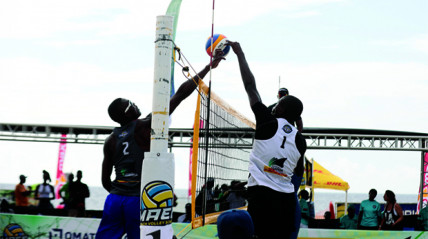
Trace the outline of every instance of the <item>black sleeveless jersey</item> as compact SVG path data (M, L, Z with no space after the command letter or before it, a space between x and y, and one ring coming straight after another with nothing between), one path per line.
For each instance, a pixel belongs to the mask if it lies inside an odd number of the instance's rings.
M140 182L141 178L142 164L144 157L144 152L138 145L134 138L137 121L135 120L124 126L120 127L114 128L113 135L116 139L115 154L113 157L113 162L116 178L112 183L112 188L110 193L115 194L129 196L140 196Z

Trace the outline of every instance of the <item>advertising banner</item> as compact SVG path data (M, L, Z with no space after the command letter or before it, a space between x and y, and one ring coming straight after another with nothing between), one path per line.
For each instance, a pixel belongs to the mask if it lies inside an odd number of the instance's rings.
M424 156L424 163L423 170L424 168L423 175L423 185L420 185L420 189L422 189L423 190L419 190L418 198L417 211L419 214L419 211L423 208L427 206L428 198L428 153L425 153ZM420 205L421 197L422 197L422 205ZM421 194L422 191L422 195Z
M64 184L66 183L66 179L63 171L63 167L65 158L66 148L66 134L62 134L61 137L59 148L58 159L57 167L57 171L55 185L55 195L56 199L60 199L59 191Z

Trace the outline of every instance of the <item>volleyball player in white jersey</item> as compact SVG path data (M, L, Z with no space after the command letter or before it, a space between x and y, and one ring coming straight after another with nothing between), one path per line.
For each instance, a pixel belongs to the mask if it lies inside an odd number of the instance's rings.
M303 104L298 98L289 95L281 98L278 102L277 106L270 112L262 102L256 86L255 79L249 67L239 43L235 42L228 42L238 58L242 79L253 111L256 119L256 128L255 139L250 157L248 187L249 197L248 202L248 211L252 217L255 228L255 234L260 238L267 238L271 239L282 238L289 238L294 229L294 214L296 203L296 198L294 195L294 187L291 181L292 173L302 174L304 154L306 150L306 142L302 135L294 126L295 121L300 118L303 108Z

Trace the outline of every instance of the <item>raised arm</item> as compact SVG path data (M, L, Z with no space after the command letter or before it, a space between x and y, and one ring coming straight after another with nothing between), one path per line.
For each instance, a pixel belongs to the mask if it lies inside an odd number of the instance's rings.
M257 102L261 102L261 99L257 89L256 86L255 78L250 69L244 54L240 45L238 42L234 42L228 41L228 43L232 48L234 52L237 56L240 68L241 75L243 83L249 99L251 107L252 106Z
M210 64L206 65L204 69L203 69L195 76L193 78L186 81L182 84L181 85L177 91L173 96L170 101L170 114L174 113L173 112L179 104L191 94L196 88L198 84L199 80L203 79L209 71L210 69ZM217 67L221 60L225 59L222 55L221 50L215 53L216 57L213 59L212 63L211 68L214 69Z

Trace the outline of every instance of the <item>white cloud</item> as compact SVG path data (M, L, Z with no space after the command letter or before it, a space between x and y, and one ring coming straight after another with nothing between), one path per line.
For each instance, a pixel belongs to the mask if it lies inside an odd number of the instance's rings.
M54 47L63 48L68 46L79 45L97 45L101 43L103 41L99 40L78 40L76 41L52 41L44 42L43 45L54 46Z
M417 50L428 54L428 35L423 35L425 36L417 37L416 37L408 41L408 44L413 48Z
M285 17L292 18L302 18L314 16L321 14L317 11L303 11L301 12L295 12L287 14L285 14Z
M428 52L428 35L418 35L410 37L404 39L385 40L379 41L374 41L372 44L376 45L394 47L400 47L414 50L427 54Z
M13 2L15 1L2 2L0 10L0 38L22 39L27 38L44 38L67 32L83 33L89 32L99 36L126 35L133 37L141 35L154 35L155 22L156 16L165 14L170 0L160 0L151 2L145 1L93 1L89 2L77 0L70 2L44 1L40 2L28 1ZM280 9L295 11L291 16L296 17L310 16L318 13L314 11L307 11L306 8L331 3L340 2L344 0L299 1L270 0L266 2L238 0L236 1L217 1L215 8L215 24L219 27L239 25L258 17ZM212 2L195 0L182 1L179 19L179 29L183 31L201 29L207 29L207 33L211 29L212 13Z

